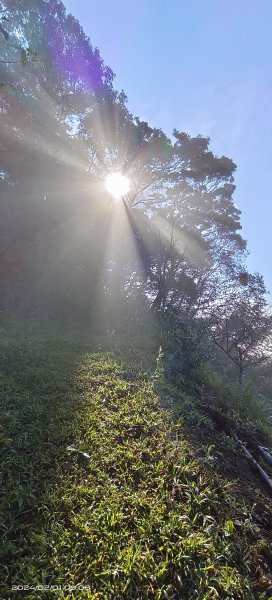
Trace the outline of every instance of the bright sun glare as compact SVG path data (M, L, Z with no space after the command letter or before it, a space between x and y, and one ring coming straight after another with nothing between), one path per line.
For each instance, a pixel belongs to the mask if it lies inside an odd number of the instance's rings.
M112 173L107 176L106 179L105 183L107 191L113 196L117 199L122 197L123 196L128 193L130 186L128 178L120 173Z

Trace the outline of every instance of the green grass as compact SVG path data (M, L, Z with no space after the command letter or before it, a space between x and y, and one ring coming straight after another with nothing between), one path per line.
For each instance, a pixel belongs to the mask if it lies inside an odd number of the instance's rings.
M217 465L219 453L227 449L227 441L215 435L193 405L193 399L163 381L163 373L155 370L156 345L142 339L133 344L124 339L115 341L108 336L93 338L73 332L13 327L8 334L4 329L0 330L2 398L1 456L2 466L1 532L3 537L1 552L1 590L2 598L108 600L189 599L238 599L269 598L269 569L272 565L271 536L267 523L272 513L270 500L260 493L254 507L239 483L231 482ZM26 589L12 590L12 586L30 586ZM81 452L66 450L72 446Z
M205 364L200 367L196 374L195 379L204 389L210 393L214 407L221 411L230 418L233 424L237 423L238 428L247 429L252 432L258 432L266 438L268 445L272 446L272 405L253 387L251 382L247 382L241 386L237 382L218 374L210 364Z

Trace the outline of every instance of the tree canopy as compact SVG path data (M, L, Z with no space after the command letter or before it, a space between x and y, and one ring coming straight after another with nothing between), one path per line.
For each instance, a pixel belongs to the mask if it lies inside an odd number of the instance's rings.
M61 0L24 0L20 2L0 2L2 128L1 133L1 281L1 310L17 310L30 314L46 313L97 319L111 327L119 321L126 322L141 320L146 313L186 315L213 324L209 334L218 344L226 325L239 318L238 336L245 320L250 321L252 309L263 320L266 309L265 288L259 277L248 275L245 264L247 254L246 243L241 234L240 212L233 202L235 165L230 158L215 156L210 147L210 140L200 135L194 137L176 128L170 136L129 113L126 95L113 89L114 73L104 63L97 48L93 47L77 20L66 12ZM130 179L130 191L118 205L105 189L105 177L111 172L121 172ZM223 341L220 348L226 351ZM233 299L239 297L238 305Z

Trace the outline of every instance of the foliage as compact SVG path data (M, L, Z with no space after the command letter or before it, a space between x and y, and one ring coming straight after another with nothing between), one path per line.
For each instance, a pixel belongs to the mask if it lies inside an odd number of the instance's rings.
M3 64L3 79L10 87L2 90L4 106L2 132L1 226L3 291L0 299L3 310L18 309L25 314L29 312L59 314L67 311L68 319L80 313L84 319L91 313L93 322L97 322L97 313L103 309L102 322L106 321L113 306L120 305L120 312L128 314L129 322L136 303L138 315L149 305L156 312L163 313L173 309L200 312L206 304L215 303L218 292L216 283L224 277L233 280L245 248L245 243L240 235L240 213L232 202L234 165L231 159L215 156L209 148L209 140L201 136L193 137L176 129L171 140L162 131L135 117L127 110L125 93L113 90L113 72L103 62L97 49L93 48L79 24L66 10L60 1L38 0L34 3L25 1L14 6L9 25L9 36L20 39L21 63L37 54L39 61L28 61L27 69L20 64ZM107 172L120 170L128 175L131 185L125 207L118 212L105 191L104 180ZM14 48L5 50L11 59Z
M266 399L268 403L271 403L272 391L272 367L271 356L270 359L256 366L253 366L253 368L249 368L248 373L250 379L254 381L256 389L259 389L261 393Z
M51 590L38 592L44 598L144 598L148 599L177 598L256 598L255 591L269 588L265 555L269 552L269 535L257 525L264 516L262 508L255 509L223 479L211 464L214 448L196 447L179 417L169 408L161 408L160 399L154 390L151 373L140 369L136 360L145 361L144 349L125 345L123 352L119 346L117 361L112 352L93 352L91 346L105 345L106 340L75 337L74 332L21 329L17 327L17 336L12 337L1 330L3 401L2 413L4 420L2 447L3 465L2 500L1 509L4 516L2 558L6 567L2 576L2 595L11 596L10 585L29 585L28 598L36 598L38 593L30 587L52 585ZM261 564L266 583L263 589L255 576L255 561ZM72 445L89 455L89 460L65 449ZM21 597L19 591L10 597ZM79 588L89 584L90 590Z
M195 382L209 392L209 401L217 408L230 418L231 426L234 432L236 423L238 430L242 423L242 428L252 430L262 430L267 437L271 439L271 431L272 415L271 404L256 388L250 381L242 387L232 379L218 373L210 363L203 363L195 372Z
M245 369L268 360L271 355L272 317L271 313L268 308L264 295L266 291L262 278L258 275L252 276L248 276L246 289L240 288L236 288L232 295L226 298L224 304L217 307L213 310L210 320L210 327L212 338L217 346L224 352L239 369L239 382L242 383Z
M5 42L1 41L1 48L3 52L0 62L5 65L14 65L19 64L24 67L28 61L36 61L38 57L36 51L26 45L25 40L22 42L20 38L20 31L19 27L14 27L13 18L14 18L16 22L16 17L18 12L16 9L21 2L16 2L11 6L7 6L3 7L2 1L0 4L0 34L3 35ZM2 90L6 88L6 84L2 83ZM7 30L11 30L11 33Z
M262 277L245 272L246 244L241 236L240 213L233 202L235 164L227 156L216 157L209 148L209 139L174 130L171 140L164 132L133 116L126 107L126 96L113 88L114 75L60 0L25 0L8 7L1 2L0 11L2 116L1 141L0 309L5 315L0 333L2 353L2 408L1 449L4 467L2 479L3 593L10 596L10 583L77 585L88 579L91 590L79 591L81 598L103 599L220 598L232 599L262 597L269 588L270 538L265 530L259 537L258 523L263 523L263 501L259 510L250 507L242 489L229 488L223 453L233 454L232 440L223 431L220 437L214 430L212 407L225 415L230 426L251 434L266 433L271 410L247 385L240 389L221 378L203 362L212 354L211 339L242 372L263 360L263 346L271 325ZM104 189L105 175L114 170L128 175L131 186L126 199L117 206ZM22 332L16 321L8 323L11 333L5 334L6 315L11 313L30 319L37 317L53 329L36 332L30 327ZM265 573L256 582L255 565L260 562ZM76 598L72 590L60 596L69 600ZM48 597L60 597L59 590L50 589Z
M163 370L167 378L177 385L187 383L194 378L194 373L204 361L207 361L210 353L210 348L207 342L205 322L199 321L195 321L190 313L182 313L172 312L161 319L161 328L162 362Z
M53 319L63 322L71 321L90 325L97 330L132 331L165 318L162 328L165 333L171 320L170 334L162 334L168 372L174 376L188 374L210 353L209 335L221 350L239 367L241 381L247 368L263 359L262 345L270 322L265 303L265 288L260 276L248 274L244 266L246 244L240 234L240 213L233 202L235 164L228 157L216 157L209 148L209 139L174 130L171 140L164 132L133 116L126 107L126 95L114 90L112 72L86 37L78 22L66 12L61 1L37 0L37 4L25 1L9 11L2 5L2 16L8 18L9 44L20 40L21 63L28 61L27 69L21 64L2 64L4 80L9 87L2 88L3 108L1 143L2 152L1 201L1 310ZM105 191L104 180L108 171L121 171L129 176L131 187L124 205L117 207ZM7 47L5 57L11 59L17 48Z

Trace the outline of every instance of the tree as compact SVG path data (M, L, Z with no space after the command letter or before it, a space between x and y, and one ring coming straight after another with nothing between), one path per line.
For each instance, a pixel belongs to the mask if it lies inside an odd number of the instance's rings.
M265 289L262 278L258 275L251 275L248 279L248 283L246 289L242 288L238 289L232 298L226 298L225 305L217 308L212 315L210 322L210 329L213 341L228 357L238 368L239 372L239 381L242 385L245 370L253 366L258 365L270 359L272 352L272 316L264 297Z
M22 0L18 2L16 1L10 6L4 5L1 1L0 6L0 37L3 36L0 41L2 52L0 60L0 64L9 65L14 65L18 64L25 66L28 61L37 61L37 52L30 47L26 45L25 41L21 42L16 31L12 26L12 22L13 14L16 13L19 6L22 2ZM2 82L1 85L2 89L8 84ZM7 31L11 29L11 33Z
M234 206L232 200L234 163L225 157L215 157L209 149L209 140L200 136L193 138L184 133L174 132L174 142L167 138L161 130L153 129L146 123L132 117L124 105L123 98L115 98L115 104L107 102L100 103L82 115L79 135L87 145L90 158L89 173L94 180L103 182L107 172L121 171L127 175L132 183L130 193L126 199L128 216L144 265L146 292L152 303L153 308L164 311L170 305L181 306L186 288L193 291L194 302L198 303L198 293L203 294L204 278L211 288L211 279L207 282L208 273L220 272L220 277L230 277L230 272L240 261L245 251L246 245L240 234L239 212Z
M222 290L236 290L240 285L236 275L241 272L246 245L240 234L240 213L233 203L235 163L227 158L214 156L209 147L209 138L194 136L175 130L171 139L160 129L151 127L128 111L124 92L118 93L113 87L114 74L103 62L97 49L93 48L78 22L66 12L61 0L24 0L13 5L12 17L7 25L9 39L2 33L3 41L14 44L20 30L20 44L23 49L34 48L39 61L12 61L16 48L6 47L2 69L5 80L11 86L2 90L3 104L1 140L2 155L1 202L1 267L3 276L2 307L29 306L65 308L86 315L110 306L119 304L132 316L135 306L150 307L154 315L172 313L203 319L215 307L222 305ZM121 171L129 176L131 188L122 208L122 219L105 190L105 176L112 171ZM2 2L2 12L7 10Z
M76 20L66 14L62 2L41 0L35 2L25 1L13 5L12 16L9 20L9 40L16 40L18 30L23 48L36 47L40 62L23 64L12 56L16 49L10 46L4 46L5 58L9 59L1 64L2 79L7 85L1 89L2 110L1 127L1 248L2 296L1 300L2 308L15 307L32 294L38 281L40 290L43 281L47 289L50 278L52 293L61 273L69 271L68 256L75 272L79 273L83 259L75 254L76 243L72 244L74 256L70 250L65 260L59 246L66 245L77 235L79 199L83 202L82 185L86 179L87 153L84 144L73 135L73 117L75 110L70 99L77 92L82 104L84 95L90 99L111 93L112 72L103 64L98 51L94 50ZM82 65L82 72L75 66ZM46 295L40 292L40 298Z

